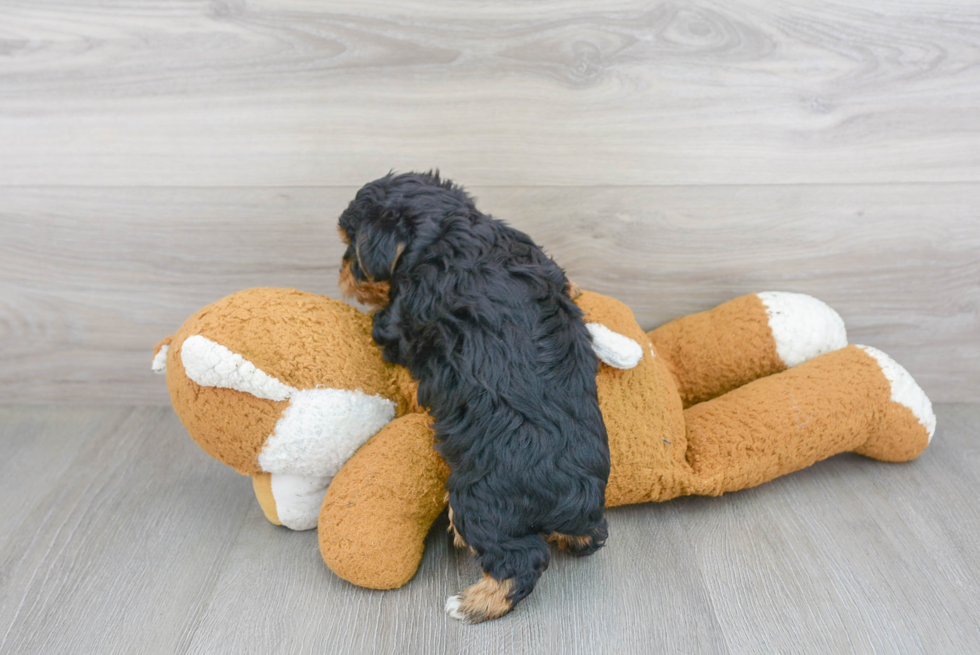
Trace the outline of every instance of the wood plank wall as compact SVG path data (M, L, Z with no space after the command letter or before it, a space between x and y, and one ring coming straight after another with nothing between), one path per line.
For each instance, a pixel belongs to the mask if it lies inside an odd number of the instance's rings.
M878 346L904 364L936 401L975 401L980 391L980 4L918 0L874 2L593 2L327 1L0 0L0 402L168 402L163 381L148 372L151 347L203 304L247 286L292 286L333 295L341 247L333 231L336 217L359 185L388 171L435 167L472 189L481 207L535 236L581 285L622 298L647 328L753 290L781 289L815 294L842 312L853 341Z

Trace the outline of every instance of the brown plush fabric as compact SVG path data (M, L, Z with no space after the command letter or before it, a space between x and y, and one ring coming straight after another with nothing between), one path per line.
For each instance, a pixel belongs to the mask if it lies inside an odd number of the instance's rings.
M787 371L776 355L764 307L757 296L745 296L708 312L680 319L646 335L625 304L585 291L577 300L588 319L639 342L644 354L637 367L621 371L602 364L597 376L599 399L609 437L612 467L607 493L608 505L664 500L686 494L718 494L759 484L840 452L854 451L889 462L914 458L929 443L926 431L909 409L890 401L890 386L875 359L855 346L824 355ZM362 586L386 590L406 584L419 565L428 528L445 506L446 467L436 452L428 415L417 406L415 383L405 369L385 364L370 336L370 318L335 300L291 290L256 289L232 295L197 312L170 340L166 375L174 407L190 434L209 454L255 478L256 495L270 519L268 476L258 469L257 456L289 401L268 401L234 390L199 387L186 377L179 356L185 338L199 333L242 355L267 373L298 389L322 386L380 394L398 403L397 417L359 449L334 478L324 499L319 518L319 543L324 560L340 577ZM687 409L683 405L710 398Z
M611 459L611 472L606 491L606 504L611 506L656 500L680 494L689 474L685 460L686 443L681 402L672 376L664 360L652 354L649 339L639 326L629 308L617 300L584 290L576 302L586 312L585 321L597 322L638 342L643 349L643 357L635 368L622 370L601 364L597 380L599 400L608 435Z
M271 474L265 473L260 473L252 477L253 483L253 490L261 508L267 520L276 525L283 525L279 519L278 513L271 487Z
M257 460L258 454L289 402L266 400L232 390L199 386L186 377L180 356L183 339L178 334L179 342L168 351L166 376L173 406L185 428L203 450L213 457L234 468L240 473L251 476L261 472Z
M856 451L887 461L905 461L918 455L928 443L928 434L909 409L890 400L890 385L874 358L855 346L849 346L774 375L757 380L710 401L696 405L685 411L688 441L688 457L696 482L692 493L712 495L748 488L805 467L838 453Z
M200 334L240 355L266 373L297 389L321 387L360 390L395 400L403 414L409 406L394 378L394 367L385 363L370 336L371 319L340 301L291 289L257 288L236 293L205 307L190 317L172 338L167 357L167 380L174 408L189 433L207 453L247 475L260 473L257 456L289 402L262 399L230 389L200 387L187 378L181 360L181 349L185 338Z
M675 379L685 408L721 395L753 380L784 370L786 366L778 356L769 325L765 306L757 294L749 294L727 302L711 310L679 318L648 333L657 353L666 360Z
M157 343L153 350L153 356L156 357L160 350L164 346L168 346L172 343L173 336L168 336Z
M388 589L402 586L414 575L422 556L425 538L431 524L446 506L445 485L449 471L434 447L434 434L427 414L411 414L393 421L358 450L335 477L328 490L321 509L318 532L321 553L328 566L344 579L361 586L378 589Z

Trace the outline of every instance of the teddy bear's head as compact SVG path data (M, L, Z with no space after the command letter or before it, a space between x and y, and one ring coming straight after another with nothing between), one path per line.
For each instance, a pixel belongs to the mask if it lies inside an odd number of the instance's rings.
M257 288L233 294L196 312L173 336L161 342L154 360L154 370L165 371L174 407L191 436L209 454L246 475L269 473L321 477L331 477L356 449L394 417L412 410L411 387L402 370L384 362L370 335L371 318L336 299L292 290Z

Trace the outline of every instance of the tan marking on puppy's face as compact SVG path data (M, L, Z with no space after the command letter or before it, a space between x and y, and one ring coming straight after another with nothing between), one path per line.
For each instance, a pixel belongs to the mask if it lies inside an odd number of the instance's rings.
M390 286L388 282L366 282L358 283L351 270L352 261L347 260L343 262L338 281L338 286L345 297L356 299L361 304L377 309L388 305Z
M396 247L396 253L394 258L391 264L389 273L393 275L396 266L401 256L404 252L406 248L407 244L402 242L399 242Z
M513 604L510 599L510 595L513 589L513 579L499 581L484 573L483 579L447 601L446 610L450 615L467 623L477 623L498 618L513 610Z
M573 301L577 299L581 296L582 292L581 288L570 279L567 279L566 290L568 297Z
M346 245L350 246L350 240L343 228L338 225L337 227L337 231L342 242Z
M367 278L369 282L374 282L373 276L369 274L365 266L361 257L360 244L358 243L355 247L355 255L359 266L362 272Z

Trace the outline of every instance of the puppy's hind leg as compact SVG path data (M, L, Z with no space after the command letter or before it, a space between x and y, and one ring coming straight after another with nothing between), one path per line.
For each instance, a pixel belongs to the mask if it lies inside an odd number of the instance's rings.
M449 524L447 530L452 536L454 548L463 549L468 549L475 554L475 552L465 541L461 535L457 530L454 523L454 512L452 506L448 502L448 491L446 495L447 499L448 521Z
M447 600L445 609L450 616L468 623L477 623L498 618L510 612L516 604L530 594L549 562L549 552L545 540L538 535L528 535L522 537L474 545L471 535L470 545L479 553L478 558L485 575L480 581Z
M586 556L591 555L604 546L608 535L606 520L604 518L584 535L577 536L554 532L547 537L547 542L556 544L558 548L576 556Z

